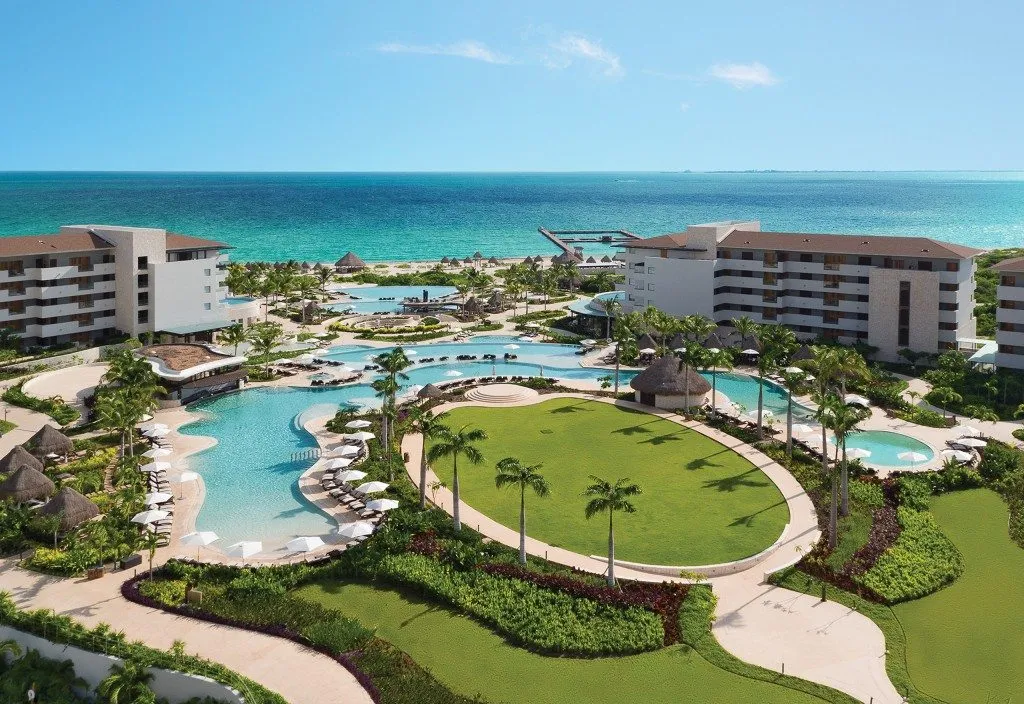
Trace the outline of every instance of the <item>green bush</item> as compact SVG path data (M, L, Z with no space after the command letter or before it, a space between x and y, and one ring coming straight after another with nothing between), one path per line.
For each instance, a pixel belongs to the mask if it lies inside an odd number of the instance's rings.
M897 481L897 498L900 505L916 511L926 511L929 507L932 490L931 484L924 475L903 475Z
M988 446L984 449L978 470L982 477L989 480L1000 480L1012 473L1024 469L1024 454L1015 448L997 441L989 441Z
M873 567L860 577L860 582L891 603L922 597L939 589L955 580L963 572L964 564L962 556L950 540L944 535L931 514L906 507L899 507L898 514L901 532L895 544L880 556Z
M185 602L187 585L184 581L178 580L156 580L150 581L148 580L140 583L139 590L143 595L156 600L168 606L177 606Z
M884 498L881 484L877 482L860 481L856 480L849 482L849 493L852 500L870 508L881 508L884 504Z
M1012 431L1012 436L1018 440L1024 441L1024 428L1020 428Z
M69 425L80 418L80 412L76 409L65 404L63 400L58 397L47 399L38 398L24 393L22 389L24 380L6 390L0 398L7 403L39 412L50 416L62 426Z
M252 570L246 569L228 583L226 593L230 598L238 600L254 600L274 596L283 595L286 590L285 586L280 582L274 574L260 570Z
M93 551L85 548L68 550L39 547L26 562L27 567L35 570L65 576L75 576L83 573L87 567L97 561L98 555Z
M524 581L493 576L481 571L459 572L421 554L387 555L380 561L378 575L390 581L412 587L459 608L493 627L515 643L542 651L584 655L604 655L634 653L661 648L664 640L664 630L660 617L652 612L636 607L621 609L600 604L595 601L545 589Z

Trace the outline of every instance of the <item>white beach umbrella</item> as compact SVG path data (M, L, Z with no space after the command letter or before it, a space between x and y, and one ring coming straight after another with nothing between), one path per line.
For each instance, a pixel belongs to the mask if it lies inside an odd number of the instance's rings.
M230 546L225 550L225 554L230 557L244 559L263 551L263 546L261 542L257 541L241 541Z
M316 536L302 536L294 539L285 544L285 548L290 551L295 552L310 552L324 545L323 540Z
M179 541L181 545L197 547L197 560L199 557L200 549L219 540L217 534L211 531L200 531L187 534L181 537Z
M966 425L958 425L956 429L957 429L958 433L958 437L970 437L981 436L982 432L978 429L972 426Z
M909 462L915 464L929 460L927 456L921 453L913 451L906 451L898 454L897 458L902 461Z
M791 367L786 367L784 371L789 374L805 374L806 372L801 368L793 366L789 366Z
M953 459L962 463L971 461L974 457L971 453L960 450L952 449L946 449L941 452L942 456L947 459Z
M752 348L748 349L742 350L742 354L747 355L758 355L761 353L757 350Z
M309 353L305 353L298 356L295 360L301 363L309 363L315 360L317 358L313 354Z
M390 484L378 481L371 481L356 487L356 491L366 494L377 493L385 491Z
M446 372L445 372L444 376L449 377L459 377L463 375L462 372L455 370L450 370Z
M336 475L336 479L345 482L357 481L361 480L367 476L367 473L359 470L352 469L341 472Z
M149 438L159 438L164 437L170 433L169 429L165 427L161 428L155 428L148 431L143 432L143 435Z
M808 434L814 432L819 429L813 426L806 424L801 423L793 424L792 430L794 434Z
M199 479L199 474L191 471L183 471L175 478L171 480L174 483L181 485L188 483L193 483ZM182 495L179 491L179 499Z
M165 471L171 468L170 462L155 461L141 466L140 471L148 473L154 472Z
M516 344L512 343L503 346L504 349L513 350L520 349L520 346Z
M147 505L155 505L164 503L173 498L171 494L164 492L150 492L145 495L144 502Z
M140 420L144 422L152 421L154 417L150 414L147 413L142 416Z
M871 406L869 400L856 394L851 394L844 395L844 403L848 405L857 405L865 407Z
M366 503L366 508L373 511L383 512L395 509L399 506L399 502L397 500L389 499L376 499Z
M872 455L871 451L861 448L855 448L857 447L848 449L846 453L848 458L855 459L866 459Z
M579 342L580 345L585 346L592 346L597 344L596 340L590 339L584 339Z
M141 454L143 455L141 456L151 459L168 456L174 453L173 451L167 448L153 448Z
M983 448L987 447L987 441L979 438L958 438L955 442L963 446L974 448Z
M638 351L638 353L644 355L648 355L655 354L656 350L653 348L643 348Z
M529 322L531 323L527 323L525 327L532 329L538 329L542 326L538 323L534 322Z
M160 510L148 510L141 512L132 517L131 522L141 524L150 524L166 518L170 515L168 512Z
M366 442L375 438L375 434L367 431L358 431L358 432L346 435L344 437L351 439L357 440L362 442Z
M363 419L357 419L347 422L345 425L346 428L353 429L360 429L369 427L373 424L371 422Z
M353 457L359 453L359 448L354 445L338 445L331 449L331 452L341 457Z
M140 431L144 433L156 429L166 429L170 426L164 423L154 422L145 422L138 426Z
M338 531L338 535L342 537L352 539L371 535L374 531L374 524L367 521L356 521L342 526Z
M350 465L353 461L352 459L344 458L334 458L327 463L325 467L328 470L333 470L342 469Z

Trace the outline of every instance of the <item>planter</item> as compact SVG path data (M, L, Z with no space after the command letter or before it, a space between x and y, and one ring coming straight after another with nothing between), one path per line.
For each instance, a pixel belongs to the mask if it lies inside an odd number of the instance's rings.
M120 569L126 569L139 566L142 564L142 556L138 554L133 554L120 561Z
M93 580L101 578L105 575L105 569L102 567L94 567L87 570L86 576L88 580Z

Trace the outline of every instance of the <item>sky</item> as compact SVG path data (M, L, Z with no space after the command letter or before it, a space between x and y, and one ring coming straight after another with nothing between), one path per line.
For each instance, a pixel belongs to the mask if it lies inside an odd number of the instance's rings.
M813 2L541 1L415 2L208 0L84 2L3 0L0 5L0 170L321 171L539 171L818 170L1024 170L1024 52L1018 47L1024 7L1018 0Z

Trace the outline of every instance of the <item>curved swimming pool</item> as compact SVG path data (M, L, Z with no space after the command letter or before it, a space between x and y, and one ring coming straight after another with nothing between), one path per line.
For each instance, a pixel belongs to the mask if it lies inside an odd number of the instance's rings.
M850 435L847 439L847 450L858 448L871 452L871 456L861 460L865 465L889 468L910 469L921 466L934 459L935 453L930 446L908 435L890 431L867 430ZM900 459L898 455L909 452L917 453L927 458L919 460Z
M451 286L366 286L362 287L341 288L336 290L349 295L353 300L326 305L325 308L333 310L350 310L355 313L367 314L372 313L392 313L401 311L401 302L407 298L421 298L425 290L430 300L456 293L456 288Z

